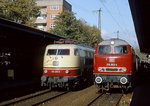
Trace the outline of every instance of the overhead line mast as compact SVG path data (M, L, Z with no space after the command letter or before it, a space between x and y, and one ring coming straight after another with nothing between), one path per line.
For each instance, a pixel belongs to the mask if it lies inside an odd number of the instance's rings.
M100 32L100 37L101 35L101 11L102 11L100 7L100 9L93 12L98 12L98 28Z
M100 32L100 37L101 35L101 10L102 12L101 7L98 11L98 28Z
M119 31L117 31L117 39L119 39Z

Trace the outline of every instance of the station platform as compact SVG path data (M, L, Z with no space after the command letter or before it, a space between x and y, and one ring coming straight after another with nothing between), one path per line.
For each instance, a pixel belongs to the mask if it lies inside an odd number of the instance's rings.
M19 87L17 86L21 87L19 86L24 86L29 85L36 84L40 83L40 80L29 80L31 81L27 80L22 80L18 81L12 81L0 82L0 91L4 90L5 89Z
M41 89L40 81L39 79L35 80L36 79L32 80L22 80L14 81L0 82L0 94L1 94L0 98L0 102L3 101L14 98L15 97L23 96L23 95L34 92Z
M150 106L150 68L146 68L144 69L139 72L139 78L137 82L138 82L135 88L134 88L132 100L130 106Z

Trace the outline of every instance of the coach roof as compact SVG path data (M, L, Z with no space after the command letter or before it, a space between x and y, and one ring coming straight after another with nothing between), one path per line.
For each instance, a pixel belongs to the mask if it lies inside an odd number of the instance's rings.
M111 39L105 40L99 43L98 45L129 45L129 43L124 40L120 39L112 38L114 39Z

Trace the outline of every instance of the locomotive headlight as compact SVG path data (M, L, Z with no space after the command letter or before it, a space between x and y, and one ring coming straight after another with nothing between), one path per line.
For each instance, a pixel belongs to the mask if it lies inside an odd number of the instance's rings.
M105 70L106 69L102 67L98 67L98 71L100 72L104 72Z
M112 46L115 42L113 41L111 41Z
M122 84L126 84L128 81L126 77L122 77L120 80L121 85Z
M122 69L123 72L126 72L127 69L124 67Z
M44 73L47 73L49 71L45 70L44 69Z
M99 66L98 71L101 71L101 68Z
M66 70L65 73L68 74L71 72L68 70Z
M42 76L41 78L41 82L42 80L43 82L47 80L47 77L46 76Z
M98 84L100 84L102 82L102 78L98 76L98 77L95 78L95 82Z

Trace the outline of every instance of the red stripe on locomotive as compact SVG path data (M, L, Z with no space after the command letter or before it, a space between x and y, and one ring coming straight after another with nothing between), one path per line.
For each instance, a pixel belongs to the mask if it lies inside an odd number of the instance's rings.
M80 70L79 67L50 67L46 68L45 66L43 75L46 76L78 76L80 74Z

